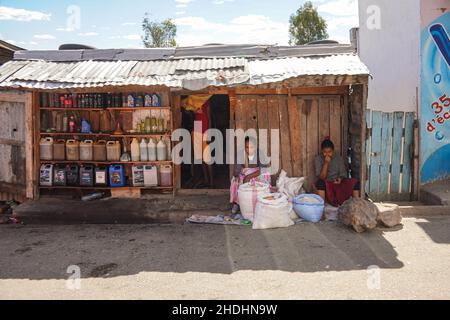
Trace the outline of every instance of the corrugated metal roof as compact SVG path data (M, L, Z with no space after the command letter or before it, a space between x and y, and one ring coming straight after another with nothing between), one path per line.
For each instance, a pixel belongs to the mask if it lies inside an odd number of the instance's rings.
M248 81L249 77L247 61L242 58L227 58L223 59L191 59L164 61L87 61L69 62L29 61L10 61L4 66L0 68L0 76L2 80L0 87L17 87L41 89L85 88L96 87L133 85L154 86L158 85L196 90L202 89L209 86L215 86L234 85Z
M0 87L45 89L88 88L111 86L140 85L145 86L163 86L196 90L212 86L231 86L239 84L255 85L279 82L292 78L310 75L369 75L367 67L362 63L357 55L348 52L348 46L329 46L327 50L323 50L323 46L289 47L259 46L243 46L215 46L169 49L136 50L128 52L121 50L91 50L88 55L92 60L84 60L87 54L80 51L59 52L59 62L57 52L46 52L47 60L13 60L0 67ZM137 60L102 60L106 58L130 55L142 58ZM211 58L180 58L181 56L210 54ZM21 57L39 57L44 53L36 51L26 55L19 53ZM168 59L160 59L170 53L179 56ZM213 57L219 53L220 49L224 50L223 55L229 55L219 58ZM301 56L292 56L297 52ZM142 60L146 55L149 60Z
M278 82L291 78L312 75L360 75L369 74L369 70L361 61L357 55L349 54L341 55L306 57L296 57L276 59L266 60L255 60L249 62L250 84L255 85Z

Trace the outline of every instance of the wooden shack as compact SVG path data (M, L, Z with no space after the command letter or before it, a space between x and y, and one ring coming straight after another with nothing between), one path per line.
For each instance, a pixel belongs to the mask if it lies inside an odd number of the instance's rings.
M7 42L2 40L0 40L0 65L1 65L13 59L14 57L14 53L17 51L25 50L24 49Z
M43 137L101 140L120 140L128 151L133 138L147 138L167 136L175 129L184 127L183 118L182 99L189 95L208 94L215 98L219 107L214 117L223 129L280 129L280 167L291 176L306 177L308 189L314 176L313 163L324 137L329 136L335 142L337 150L343 157L351 156L350 168L353 176L364 182L366 177L365 154L367 86L369 72L355 53L352 46L331 44L293 47L220 45L170 49L41 51L18 51L14 59L0 68L0 150L0 194L2 199L35 199L44 194L52 194L58 191L84 193L96 190L111 190L111 187L40 186L40 169L43 163L64 164L73 163L83 165L106 166L118 161L41 160L39 143ZM161 100L158 106L127 107L123 101L118 105L88 105L81 109L73 105L55 105L51 97L69 95L82 96L96 94L111 96L119 93L122 97L136 93L157 93ZM102 113L109 113L109 129L93 133L44 131L41 122L53 122L59 112L75 112L98 127ZM167 112L170 125L162 132L142 134L135 131L135 113L143 109ZM141 191L178 191L186 188L183 184L183 166L173 165L173 183L171 187L140 187ZM132 165L171 165L171 158L162 163L158 161L132 161L126 164L128 175ZM228 165L225 170L231 171L234 166ZM114 132L118 127L122 132ZM227 189L225 184L219 189Z

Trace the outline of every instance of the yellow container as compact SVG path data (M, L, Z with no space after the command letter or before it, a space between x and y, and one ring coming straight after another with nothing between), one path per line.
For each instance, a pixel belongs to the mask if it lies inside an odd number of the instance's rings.
M164 165L160 166L160 186L163 187L172 187L173 185L173 169L171 165Z
M66 143L66 157L68 161L79 161L80 156L79 151L79 142L75 140L67 140Z
M95 142L93 146L93 157L94 161L106 161L107 159L106 141L102 140Z
M65 159L65 151L66 147L65 144L66 144L65 140L61 139L58 140L53 143L53 160L58 161L64 161Z
M54 143L53 138L48 137L46 138L42 138L40 141L40 159L43 160L53 160L53 145Z
M86 140L80 143L80 160L83 161L92 161L93 159L93 141L91 140Z
M120 161L121 153L121 147L120 142L116 141L108 141L106 146L107 150L107 160L109 161L113 161L115 162Z

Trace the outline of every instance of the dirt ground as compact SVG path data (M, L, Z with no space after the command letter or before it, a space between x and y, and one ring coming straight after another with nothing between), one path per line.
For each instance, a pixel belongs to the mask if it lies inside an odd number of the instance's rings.
M378 230L360 235L336 223L302 224L286 229L261 231L253 231L247 227L192 225L120 225L24 226L0 225L0 299L7 299L381 299L450 299L450 217L416 218L405 219L403 226L393 230ZM81 279L78 283L71 272L80 270Z

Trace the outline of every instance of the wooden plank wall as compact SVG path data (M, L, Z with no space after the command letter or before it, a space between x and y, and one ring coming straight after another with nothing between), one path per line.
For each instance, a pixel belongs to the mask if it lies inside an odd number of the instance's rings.
M336 150L345 157L348 146L348 111L344 104L344 97L332 95L316 96L260 95L237 95L237 100L235 114L235 129L280 129L280 167L287 172L289 176L300 177L308 177L306 186L309 190L314 177L314 159L319 154L321 141L328 135L336 145ZM271 154L269 140L269 155Z
M0 194L0 200L14 200L22 202L27 198L27 186L29 186L32 160L25 156L31 150L32 142L29 137L30 133L30 124L28 120L31 110L31 95L21 94L16 94L13 92L5 92L0 94ZM32 198L32 192L28 195Z
M366 191L373 200L378 201L409 201L414 199L414 191L412 185L414 170L413 160L414 156L414 129L415 113L407 113L401 112L389 113L385 113L377 111L368 111L367 118L367 124L368 132L366 144L367 165L369 169L368 179L366 183Z

